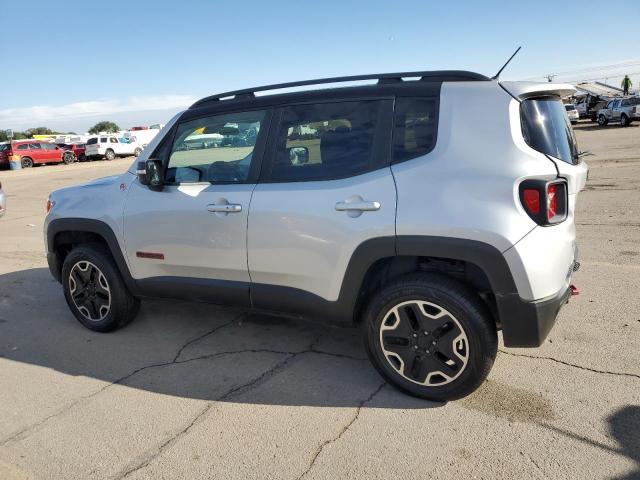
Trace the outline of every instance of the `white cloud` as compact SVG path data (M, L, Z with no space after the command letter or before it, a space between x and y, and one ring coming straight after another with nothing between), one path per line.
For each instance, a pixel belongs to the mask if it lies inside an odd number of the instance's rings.
M159 110L176 110L187 107L196 101L196 98L190 95L165 95L161 96L142 96L130 97L125 100L105 100L78 102L64 105L54 106L47 105L4 109L0 111L0 128L25 128L38 126L53 122L57 124L65 123L76 124L79 119L99 116L106 120L110 120L109 116L133 112L143 112Z

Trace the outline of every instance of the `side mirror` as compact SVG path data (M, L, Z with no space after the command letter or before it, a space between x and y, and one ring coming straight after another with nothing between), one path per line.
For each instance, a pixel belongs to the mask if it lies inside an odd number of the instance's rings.
M162 191L164 187L164 175L162 167L162 163L160 160L150 159L145 162L138 162L137 171L138 178L141 184L148 186L151 190L158 191Z
M309 151L307 147L292 147L288 149L289 159L292 165L300 165L308 163L309 159Z

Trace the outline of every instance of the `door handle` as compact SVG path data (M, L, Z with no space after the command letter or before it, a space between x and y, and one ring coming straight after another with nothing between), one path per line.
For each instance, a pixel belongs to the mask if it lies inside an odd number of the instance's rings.
M335 204L335 211L357 211L361 212L370 211L375 211L379 210L381 206L379 202L375 201L368 201L361 200L357 201L349 201L339 202Z
M242 206L239 204L211 204L207 206L207 211L214 213L236 213L242 211Z

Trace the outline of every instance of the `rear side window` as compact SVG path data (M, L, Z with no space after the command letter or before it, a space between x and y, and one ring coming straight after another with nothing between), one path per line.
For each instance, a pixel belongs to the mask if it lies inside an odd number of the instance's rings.
M577 164L579 159L576 141L570 122L560 99L555 97L545 97L525 100L521 103L521 120L523 136L527 144L534 149L540 152L551 156L570 164Z
M270 174L270 181L279 182L312 181L342 178L359 174L374 168L378 152L375 148L377 127L379 123L383 105L382 101L360 101L356 102L323 103L308 105L296 105L285 108L277 137L277 143Z
M394 146L393 161L399 162L418 157L431 151L435 147L437 132L437 104L436 99L422 98L409 98L401 97L396 100L393 138Z
M21 144L17 146L16 150L27 150L28 148L28 144Z
M118 143L118 139L113 137L111 138L110 139L110 143Z
M97 138L91 138L87 141L87 145L90 145L97 144L98 140Z

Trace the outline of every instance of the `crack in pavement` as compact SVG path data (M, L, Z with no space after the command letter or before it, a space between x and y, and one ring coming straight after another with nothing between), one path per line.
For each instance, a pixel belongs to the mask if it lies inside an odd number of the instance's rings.
M358 419L363 406L371 401L382 389L386 384L386 382L382 382L369 396L358 405L354 416L340 431L338 435L325 441L319 446L314 454L308 467L296 480L301 480L311 471L323 450L329 445L341 439L342 437Z
M189 432L194 426L204 420L209 411L216 405L218 401L226 400L238 392L243 391L248 391L286 366L298 354L294 353L289 355L271 368L267 370L257 377L244 384L238 386L234 386L223 395L214 401L210 401L182 430L173 435L145 457L144 460L133 467L125 471L118 479L123 479L134 473L147 467L150 463L161 455L165 449L169 448L173 445Z
M640 374L629 373L623 372L617 372L604 370L600 370L571 363L551 357L545 356L539 356L523 354L514 353L499 349L499 352L510 356L544 360L552 361L561 364L582 370L591 372L595 373L612 375L636 378L640 378Z
M237 321L241 321L245 314L241 314L230 320L230 321L218 326L207 332L185 343L178 351L173 360L173 364L177 361L181 355L183 351L191 345L218 331L219 330L232 324Z
M10 442L24 438L29 433L35 431L50 420L64 413L79 404L98 395L113 386L121 384L132 377L141 372L149 369L183 364L206 359L211 359L222 356L238 354L253 353L269 353L296 356L308 353L329 356L357 361L366 361L366 359L359 357L311 349L296 351L287 351L271 349L242 349L236 350L219 352L186 359L152 364L143 366L134 370L128 374L104 386L88 395L82 396L62 407L58 410L34 424L28 426L4 439L0 440L0 446L4 446Z

